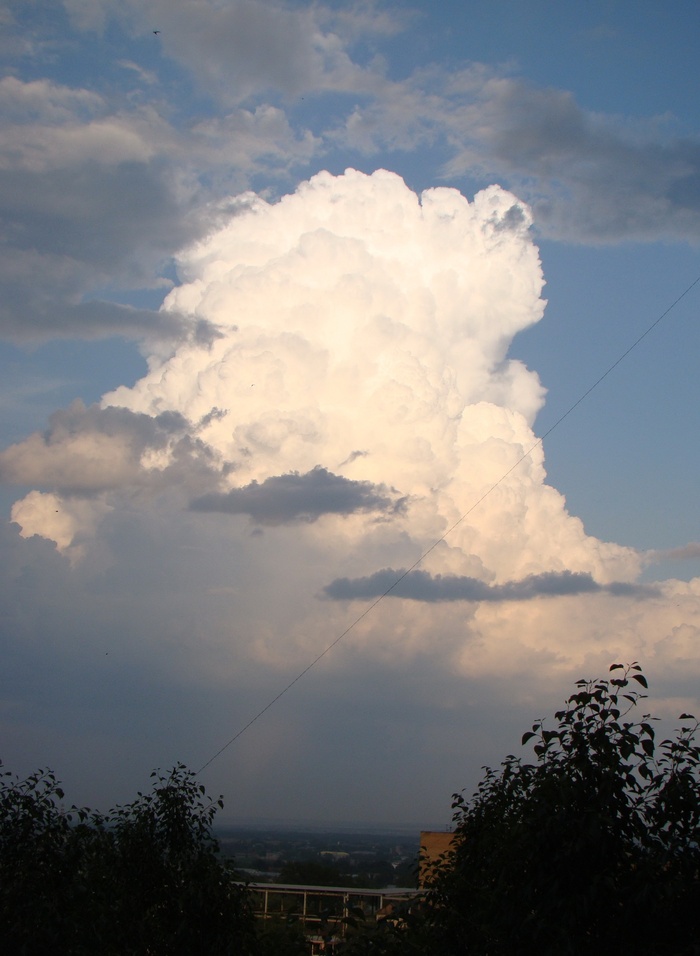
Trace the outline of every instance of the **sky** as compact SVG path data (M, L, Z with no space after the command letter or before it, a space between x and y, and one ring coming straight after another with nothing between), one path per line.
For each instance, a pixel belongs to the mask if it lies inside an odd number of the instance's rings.
M184 761L225 804L222 821L440 826L450 821L452 793L476 788L484 765L497 766L533 721L559 708L579 678L604 677L611 663L639 661L650 681L649 710L672 723L682 711L700 712L699 348L700 110L697 99L699 7L688 0L667 7L645 0L416 2L268 0L6 0L0 4L0 198L3 220L0 313L0 560L2 761L18 775L51 766L72 802L107 809L147 786L150 771Z

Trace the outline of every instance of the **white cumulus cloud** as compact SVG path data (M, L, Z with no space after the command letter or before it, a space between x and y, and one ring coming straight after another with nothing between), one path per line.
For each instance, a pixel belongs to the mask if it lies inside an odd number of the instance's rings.
M175 410L193 422L219 408L199 434L230 466L221 494L294 472L304 476L319 466L349 479L393 488L410 503L382 526L385 540L409 540L423 551L536 444L532 424L545 394L536 374L507 356L513 335L538 321L544 309L538 252L529 235L530 213L514 196L495 186L479 193L471 203L455 189L434 188L417 197L397 175L381 170L370 176L349 169L342 177L320 173L274 205L252 194L241 195L229 222L180 256L183 283L168 296L164 307L216 325L221 336L206 350L187 344L164 361L153 360L150 373L132 389L119 389L103 400L149 416ZM541 449L535 448L451 536L434 561L446 561L451 572L472 574L476 563L489 580L504 581L535 573L565 570L590 573L603 582L636 575L640 563L631 551L587 537L579 520L568 515L562 497L545 483ZM357 548L367 519L358 515L338 532ZM368 569L358 551L357 566Z

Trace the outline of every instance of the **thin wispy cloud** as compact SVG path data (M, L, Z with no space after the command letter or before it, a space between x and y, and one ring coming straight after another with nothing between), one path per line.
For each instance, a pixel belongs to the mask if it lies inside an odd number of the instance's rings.
M662 550L653 550L645 553L645 558L651 562L667 560L672 561L679 561L690 560L700 558L700 543L696 542L691 542L685 545L673 548Z

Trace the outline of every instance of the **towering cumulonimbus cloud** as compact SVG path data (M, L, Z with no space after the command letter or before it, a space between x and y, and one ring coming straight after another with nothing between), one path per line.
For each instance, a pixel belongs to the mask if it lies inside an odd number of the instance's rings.
M45 661L46 681L29 699L53 733L56 711L78 708L62 732L64 750L89 752L106 774L115 751L124 752L123 773L175 757L200 766L243 726L251 728L213 769L239 806L258 816L266 793L335 819L377 799L395 812L397 790L406 793L405 819L414 819L416 789L448 794L466 782L458 767L496 760L514 743L505 726L517 712L528 719L573 679L603 674L613 660L639 660L674 682L668 713L692 709L697 686L700 580L640 583L640 572L654 556L590 536L546 478L543 451L532 429L545 392L535 372L508 356L513 337L543 316L542 272L525 205L495 186L468 200L455 190L440 187L416 196L396 174L319 174L276 203L248 193L213 211L211 232L179 256L180 283L165 299L162 318L216 330L204 340L189 337L168 353L162 339L153 345L146 376L88 408L77 402L51 416L46 429L0 452L0 479L33 489L12 507L13 527L0 534L14 576L1 583L19 660ZM78 706L61 700L74 687ZM85 735L86 712L97 731Z
M428 557L423 570L501 584L540 574L570 572L589 575L600 584L633 579L641 567L636 553L587 536L580 521L567 513L562 495L545 483L543 455L531 427L545 395L536 373L507 356L514 335L541 319L543 278L526 206L496 185L479 193L471 203L455 189L435 188L416 196L397 175L381 170L369 175L348 169L344 175L319 174L274 204L248 192L228 204L228 219L179 257L182 283L167 296L163 309L213 325L219 333L206 346L189 340L170 355L149 357L150 372L132 388L120 388L103 398L102 409L90 411L90 429L81 424L80 449L99 437L102 456L107 442L114 445L110 475L128 489L150 487L143 474L179 483L194 513L217 512L225 523L240 515L265 529L296 523L299 541L334 540L348 578L383 570L367 562L414 560L490 492ZM32 473L31 460L50 461L52 474L61 475L60 456L75 453L76 437L65 432L49 439L34 437L4 453L4 467ZM189 428L186 465L173 469L173 455L183 444L164 440L163 426L139 429L139 446L134 442L134 422L165 421ZM14 508L25 533L41 533L42 511L35 498ZM206 468L196 469L197 481L188 482L196 458L206 455ZM76 488L46 487L51 495L66 490L74 501ZM126 434L110 406L122 407Z
M514 336L543 316L542 275L537 250L529 235L529 210L512 195L495 186L479 193L471 204L455 189L437 188L416 196L397 175L381 170L369 176L350 169L342 176L320 173L274 205L251 193L238 197L229 221L180 257L183 283L168 296L164 307L214 324L221 334L208 351L188 345L164 361L152 361L151 373L133 389L120 389L103 399L152 416L175 409L194 423L218 408L199 435L230 464L219 492L221 513L231 512L232 493L242 512L245 490L255 481L272 494L271 479L287 474L310 475L314 468L386 489L407 500L404 508L383 515L385 536L408 535L420 548L433 542L535 443L532 424L545 394L536 374L506 355ZM495 582L535 573L568 570L590 573L602 582L636 574L639 562L629 551L587 538L579 521L567 515L562 497L545 484L541 449L536 448L455 532L429 563L454 573L473 573ZM337 534L356 544L367 515L339 524ZM216 510L216 498L207 497L207 510Z

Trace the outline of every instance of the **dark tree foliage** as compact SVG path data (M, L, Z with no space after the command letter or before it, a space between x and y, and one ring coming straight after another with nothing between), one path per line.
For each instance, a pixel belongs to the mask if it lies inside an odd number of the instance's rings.
M302 924L299 920L291 918L287 919L280 918L265 920L257 926L255 956L308 956L310 949Z
M439 950L436 949L434 931L430 921L425 919L420 900L407 900L389 907L390 911L376 919L365 916L360 909L354 910L343 920L345 927L345 935L337 944L335 950L337 956L427 956L438 955Z
M652 718L626 719L644 696L639 689L648 685L638 664L612 666L610 679L580 682L551 727L539 719L523 737L523 745L534 745L535 763L509 755L497 771L489 768L471 800L455 794L455 842L452 850L434 871L425 901L433 952L448 956L460 954L538 954L631 953L657 956L700 953L700 750L694 741L699 722L686 713L676 737L656 744Z
M191 773L180 763L168 774L153 773L153 790L103 816L75 807L63 810L63 792L51 771L40 771L20 782L5 771L0 786L0 934L5 952L30 956L54 953L69 956L179 956L253 953L253 918L245 889L238 885L218 855L211 827L218 802L210 799Z

